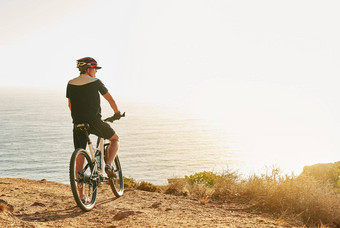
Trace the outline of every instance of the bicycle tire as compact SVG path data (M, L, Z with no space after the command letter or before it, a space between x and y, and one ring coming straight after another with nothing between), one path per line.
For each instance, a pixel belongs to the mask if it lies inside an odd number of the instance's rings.
M122 170L118 156L119 155L117 155L114 161L114 162L113 166L116 174L117 174L117 178L109 179L109 181L108 181L110 185L111 189L116 197L118 198L122 196L124 191L124 181L123 177Z
M84 211L88 211L92 210L96 202L97 190L98 183L91 178L93 173L94 166L89 155L87 151L81 148L77 148L73 153L71 157L69 170L70 172L70 182L73 195L76 202L79 207ZM84 161L82 170L78 174L78 178L76 172L77 158ZM82 192L85 197L83 200L79 194L80 189L82 189ZM83 158L80 157L83 156Z

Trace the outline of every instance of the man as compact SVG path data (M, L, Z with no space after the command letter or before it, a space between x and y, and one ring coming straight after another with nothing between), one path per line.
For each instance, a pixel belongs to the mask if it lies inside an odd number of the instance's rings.
M107 174L110 178L117 176L113 171L112 163L119 149L119 138L117 134L110 126L109 124L101 120L100 94L108 101L116 116L120 117L120 112L114 100L102 82L95 76L98 69L102 69L97 64L96 60L90 57L87 57L77 60L77 67L80 72L80 76L68 81L66 97L68 98L68 105L70 109L74 125L84 123L88 123L90 126L89 132L96 135L109 140L110 144L107 150L105 170ZM73 132L74 149L81 148L85 149L87 142L85 134L81 131L77 131L74 127ZM82 165L83 161L79 161L80 165ZM78 167L78 160L77 165Z

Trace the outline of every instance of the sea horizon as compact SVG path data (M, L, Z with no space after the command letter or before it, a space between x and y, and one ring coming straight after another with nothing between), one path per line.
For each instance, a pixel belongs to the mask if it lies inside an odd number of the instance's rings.
M144 103L135 103L123 99L118 101L121 110L126 112L126 116L112 125L120 137L120 147L119 156L121 161L124 176L131 177L139 181L146 181L156 184L166 184L168 178L180 177L201 171L211 171L222 172L237 163L237 156L232 150L225 136L206 121L193 118L189 115L179 114L174 111L169 114L169 109L148 105ZM36 179L44 179L68 184L68 168L71 155L73 151L72 130L72 121L64 92L57 89L53 90L29 88L24 91L13 88L2 88L0 94L0 115L1 119L0 154L1 158L0 165L0 177L6 177ZM102 99L102 113L103 117L113 114L110 108ZM96 138L92 134L90 138Z

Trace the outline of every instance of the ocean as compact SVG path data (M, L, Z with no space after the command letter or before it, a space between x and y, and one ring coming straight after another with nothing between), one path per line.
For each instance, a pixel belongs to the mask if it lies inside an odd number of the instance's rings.
M120 137L120 147L119 154L124 176L133 178L137 181L146 181L159 185L166 184L168 178L181 177L202 171L222 172L223 170L237 168L242 162L238 156L234 147L232 137L208 121L192 117L188 114L176 112L168 107L143 103L124 99L116 99L121 111L126 111L126 117L113 123L113 127ZM17 178L24 178L38 180L42 179L69 184L69 163L71 155L74 150L72 138L72 121L64 91L59 90L26 89L20 88L0 88L0 177ZM113 114L105 100L102 97L102 117L107 117Z

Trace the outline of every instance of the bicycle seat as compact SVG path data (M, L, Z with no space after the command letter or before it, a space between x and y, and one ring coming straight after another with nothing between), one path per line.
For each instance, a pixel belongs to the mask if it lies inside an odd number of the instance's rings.
M76 130L87 131L89 128L90 127L88 123L81 123L83 124L78 124L75 126Z

